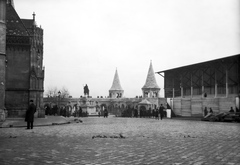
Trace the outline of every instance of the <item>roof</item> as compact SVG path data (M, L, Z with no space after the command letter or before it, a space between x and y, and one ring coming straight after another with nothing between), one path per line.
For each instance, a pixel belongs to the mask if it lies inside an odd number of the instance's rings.
M214 63L220 61L228 60L229 59L238 57L239 58L240 58L240 54L236 54L238 55L234 55L226 57L213 60L202 62L194 64L184 66L171 69L161 71L155 72L159 74L162 73L169 71L177 70L181 69L185 69L191 67L198 67L200 65L204 65Z
M30 34L33 34L33 26L35 25L35 21L32 19L21 19L23 23L27 29Z
M117 70L116 68L115 75L113 81L112 86L109 91L118 90L124 91L123 90L121 86L118 74Z
M26 28L32 28L32 27L34 24L34 20L32 19L21 19Z
M155 88L160 89L156 81L155 75L154 72L152 65L152 62L150 62L150 66L148 72L148 73L145 84L142 88L143 89Z
M18 15L14 8L11 4L7 4L6 7L6 21L7 31L7 35L11 35L24 36L29 36L29 33L27 29Z
M143 100L137 104L148 105L152 104L152 103L145 99Z

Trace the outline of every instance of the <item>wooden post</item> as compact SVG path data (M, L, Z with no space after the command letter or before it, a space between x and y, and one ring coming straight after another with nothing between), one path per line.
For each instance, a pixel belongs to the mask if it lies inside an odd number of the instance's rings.
M219 89L217 88L218 86L217 82L217 78L216 69L215 71L215 98L217 98L218 92L217 90Z
M183 88L182 79L183 79L181 74L181 83L180 87L181 89L181 98L183 98Z
M192 76L192 72L191 74L191 99L193 96L193 89Z
M216 85L215 83L215 98L217 98L218 92L217 94L218 87L217 83Z
M176 97L175 96L175 91L173 87L173 97L172 98Z
M226 69L226 96L227 98L229 94L228 83L228 69Z
M202 73L202 99L204 96L204 81L203 70Z
M172 111L174 108L174 103L175 93L174 84L175 86L174 81L174 77L172 80L173 91L172 102Z

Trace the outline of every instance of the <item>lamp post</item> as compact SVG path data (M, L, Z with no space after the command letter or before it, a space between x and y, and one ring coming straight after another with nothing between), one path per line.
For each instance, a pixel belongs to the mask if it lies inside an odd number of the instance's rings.
M59 91L58 94L58 115L60 115L60 101L61 91Z

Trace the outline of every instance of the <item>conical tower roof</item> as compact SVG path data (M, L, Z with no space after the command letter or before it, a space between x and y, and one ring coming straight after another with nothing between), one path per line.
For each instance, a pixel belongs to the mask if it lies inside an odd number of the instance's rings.
M158 85L157 84L154 72L152 65L152 62L150 62L150 66L148 72L147 78L145 84L142 88L143 89L150 89L148 88L160 89Z
M123 90L121 86L118 74L117 70L116 68L115 75L113 81L112 86L109 91L113 91L118 90L124 91Z

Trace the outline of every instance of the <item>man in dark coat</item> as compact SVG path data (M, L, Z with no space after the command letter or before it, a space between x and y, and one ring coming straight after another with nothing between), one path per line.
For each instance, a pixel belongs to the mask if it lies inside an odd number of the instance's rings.
M229 112L234 112L233 108L232 106Z
M79 117L83 117L82 112L82 108L80 106L79 111Z
M106 117L107 119L108 115L108 110L106 108L104 111L104 117Z
M36 111L36 107L33 102L33 100L30 100L30 103L26 112L26 115L25 120L27 123L27 129L31 129L29 128L33 129L34 115L34 114Z
M159 121L159 111L160 110L156 109L155 114L155 119L158 119Z
M164 115L164 108L162 104L161 103L159 110L160 115L161 119L161 121Z
M204 116L207 116L208 114L207 106L206 108L205 106L204 112Z

